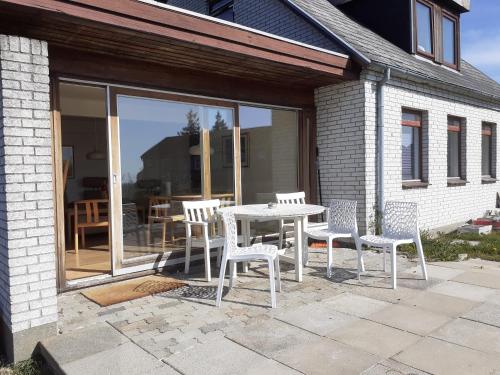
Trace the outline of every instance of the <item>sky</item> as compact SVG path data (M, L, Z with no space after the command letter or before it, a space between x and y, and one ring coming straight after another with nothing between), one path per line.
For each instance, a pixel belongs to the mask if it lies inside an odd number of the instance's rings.
M500 83L500 0L471 0L471 11L462 15L461 20L462 57L469 62Z

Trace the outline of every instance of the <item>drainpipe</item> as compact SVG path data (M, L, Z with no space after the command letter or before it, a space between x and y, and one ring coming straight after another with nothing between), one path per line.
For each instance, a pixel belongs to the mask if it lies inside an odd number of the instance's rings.
M377 83L377 167L378 187L377 185L378 211L379 215L383 213L385 200L384 199L384 120L384 113L385 103L384 86L391 80L391 68L385 68L384 77Z

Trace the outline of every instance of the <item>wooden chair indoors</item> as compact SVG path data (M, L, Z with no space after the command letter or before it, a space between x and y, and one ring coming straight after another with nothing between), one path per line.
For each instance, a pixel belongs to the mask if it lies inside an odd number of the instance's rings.
M170 239L172 244L176 242L175 235L175 224L184 221L184 215L180 213L177 213L176 206L180 206L180 202L172 201L170 197L158 196L151 196L149 199L147 241L148 245L151 243L152 225L156 223L162 223L162 236L161 245L164 250L167 239L167 229L170 224Z
M74 233L75 253L78 254L79 246L79 233L81 230L82 240L82 246L86 247L85 234L85 230L88 228L96 228L103 227L108 228L108 235L109 233L109 201L106 199L96 199L92 200L83 200L74 202Z

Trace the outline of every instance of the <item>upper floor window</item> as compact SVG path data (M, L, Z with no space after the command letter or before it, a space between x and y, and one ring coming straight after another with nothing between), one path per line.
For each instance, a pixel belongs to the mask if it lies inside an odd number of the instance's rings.
M430 55L433 55L433 14L432 7L423 2L417 1L416 4L416 12L417 44L417 48L419 52Z
M419 54L431 59L437 63L445 65L457 69L459 65L459 17L447 10L441 7L438 3L427 0L413 0L415 17L414 24L414 38L415 42L414 51Z
M449 16L443 15L442 33L443 53L443 62L448 65L455 66L457 65L457 27L457 21Z
M210 0L210 15L227 21L234 22L234 0Z
M422 179L422 148L421 144L422 138L422 112L404 109L402 116L401 148L402 156L402 177L403 181L420 180Z

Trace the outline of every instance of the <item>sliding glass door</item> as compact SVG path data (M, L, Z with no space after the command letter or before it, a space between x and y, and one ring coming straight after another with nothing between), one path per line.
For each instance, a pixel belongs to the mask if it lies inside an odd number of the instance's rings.
M112 169L113 181L113 211L115 215L113 225L115 257L114 262L116 270L148 263L158 264L184 256L185 240L182 206L182 201L218 198L226 205L235 204L235 146L235 109L234 104L165 94L159 94L117 89L111 92L111 127L113 155Z

